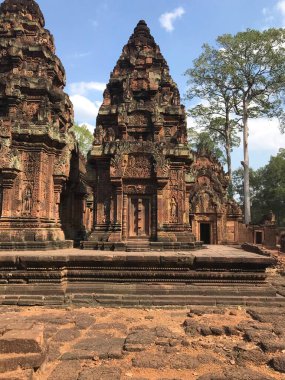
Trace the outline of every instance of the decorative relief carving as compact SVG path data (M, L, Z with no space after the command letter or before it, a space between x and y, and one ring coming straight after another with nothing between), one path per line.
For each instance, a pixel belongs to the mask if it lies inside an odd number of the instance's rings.
M31 215L32 209L32 191L30 187L28 186L27 186L23 193L23 201L22 213L24 216L28 216Z
M102 125L100 125L96 127L94 135L94 145L101 145L103 143L104 139L104 137L105 133L103 128Z
M103 217L102 221L103 223L107 223L110 222L110 199L105 199L104 203L103 204Z
M178 207L177 202L174 196L173 195L170 201L170 222L173 223L177 223L178 219Z
M69 165L71 156L71 152L68 147L66 148L65 148L61 155L55 158L54 169L53 175L59 175L68 177L69 173Z
M129 115L128 122L129 126L133 126L140 127L144 126L145 128L148 124L148 119L147 115L146 115L142 113L137 113Z
M106 132L106 136L104 140L106 142L111 142L115 141L115 132L113 128L111 127L109 127Z
M151 177L152 173L152 164L151 159L149 156L143 155L132 155L132 154L128 156L127 167L124 173L124 177L139 178L147 178Z
M124 193L129 195L136 194L152 194L156 192L155 186L154 186L150 184L138 184L136 185L124 185L123 190Z

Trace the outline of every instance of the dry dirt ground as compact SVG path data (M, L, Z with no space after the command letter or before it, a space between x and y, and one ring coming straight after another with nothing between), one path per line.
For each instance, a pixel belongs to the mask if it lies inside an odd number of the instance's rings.
M35 380L138 380L149 379L172 380L256 380L285 379L285 307L273 308L265 307L193 307L185 309L85 308L70 307L66 309L5 306L0 307L0 379ZM285 292L284 258L281 258L276 269L270 271L269 275L270 281L276 283L280 293Z
M227 379L261 380L270 379L285 379L285 324L284 309L252 308L247 310L240 308L219 308L195 307L190 310L182 309L163 310L159 309L136 309L80 308L64 310L40 308L2 308L1 313L0 331L3 335L0 339L0 379L74 380L157 379L198 379L202 380ZM17 369L18 365L28 369Z

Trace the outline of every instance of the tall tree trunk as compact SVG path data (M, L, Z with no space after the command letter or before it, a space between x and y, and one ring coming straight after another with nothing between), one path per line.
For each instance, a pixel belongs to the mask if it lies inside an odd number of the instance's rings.
M229 190L228 192L230 197L234 196L233 195L232 178L232 170L231 153L231 144L226 142L226 157L228 170L229 182Z
M249 134L248 121L248 115L247 104L245 101L243 107L244 108L243 113L243 137L244 159L243 163L244 173L244 220L245 224L249 224L251 221L251 216L250 197L249 176L249 162L248 141Z
M229 179L229 185L228 192L230 197L233 197L232 178L232 169L231 150L231 132L230 127L229 110L226 110L226 118L225 131L226 143L225 147L226 151L226 158L228 171Z
M231 153L231 137L230 122L229 111L227 108L226 113L226 121L225 128L226 146L226 157L228 170L229 180L230 178L230 183L232 183L232 172Z
M228 172L230 183L232 182L232 168L231 151L231 147L230 143L227 143L226 146L226 158L227 162Z

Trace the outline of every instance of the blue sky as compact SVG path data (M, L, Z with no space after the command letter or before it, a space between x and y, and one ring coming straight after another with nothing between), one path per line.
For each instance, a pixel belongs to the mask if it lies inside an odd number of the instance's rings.
M186 87L186 78L183 74L191 65L193 60L200 55L202 44L206 42L212 44L217 36L226 33L235 33L247 28L264 29L270 27L285 27L285 0L122 0L37 0L46 18L46 26L54 36L58 55L65 67L67 76L67 84L66 91L71 97L75 110L75 120L80 123L87 123L92 131L95 125L96 115L102 99L102 92L109 78L110 73L120 55L123 45L127 43L128 39L137 23L141 19L145 19L153 35L169 65L171 74L178 85L181 95L185 95ZM262 120L252 120L250 134L250 154L251 166L256 168L267 163L271 155L275 155L280 147L285 147L285 136L279 133L277 121ZM242 148L234 150L233 157L233 166L238 167L242 157Z

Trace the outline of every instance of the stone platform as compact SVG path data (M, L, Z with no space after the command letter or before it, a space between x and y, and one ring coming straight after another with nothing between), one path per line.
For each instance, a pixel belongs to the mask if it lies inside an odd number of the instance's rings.
M83 250L103 250L108 251L137 252L141 252L168 251L190 251L200 249L203 247L203 242L199 241L187 242L189 241L181 242L177 242L167 241L163 242L143 240L136 239L134 240L117 242L101 241L97 241L89 240L81 241L80 246Z
M262 302L282 303L285 298L276 296L276 290L266 282L266 269L275 262L272 258L225 246L211 246L204 249L188 252L131 252L127 254L123 252L85 251L74 249L40 252L8 252L0 254L0 303L14 305L66 305L70 304L91 305L143 306L160 306L202 304L245 304L249 302L264 303Z
M3 252L10 251L35 251L37 252L54 250L61 249L71 249L73 246L73 241L71 240L64 240L62 241L33 241L11 242L6 242L4 241L0 242L0 256Z

